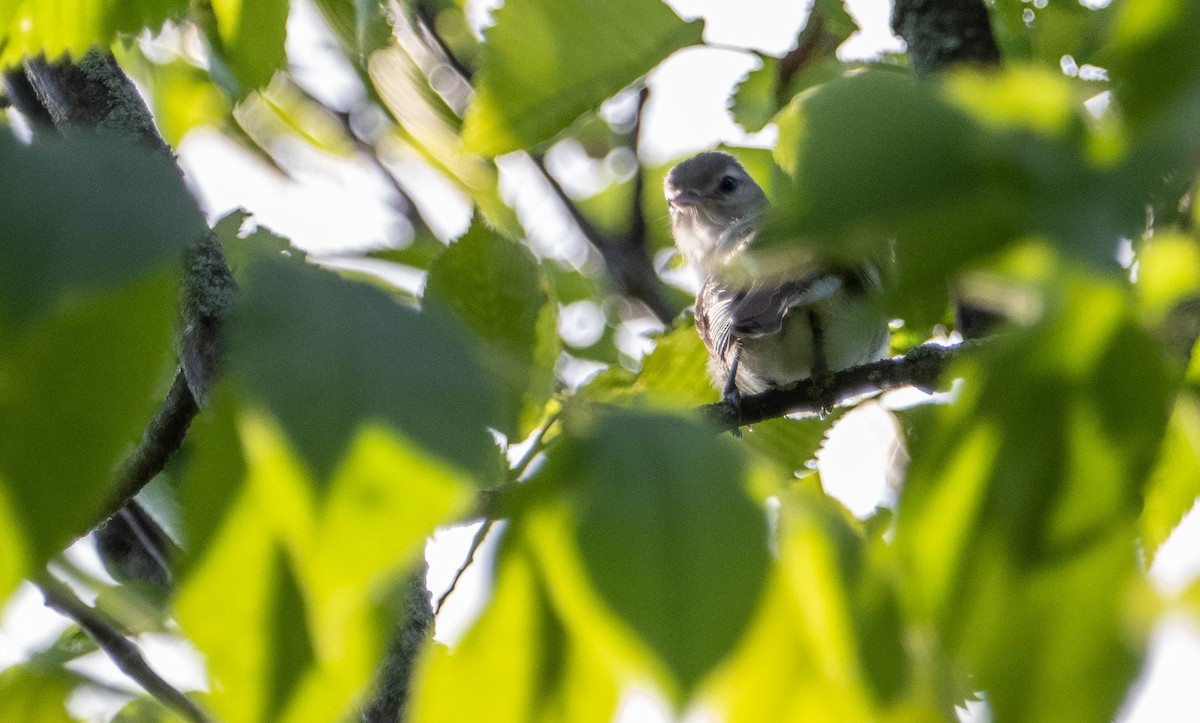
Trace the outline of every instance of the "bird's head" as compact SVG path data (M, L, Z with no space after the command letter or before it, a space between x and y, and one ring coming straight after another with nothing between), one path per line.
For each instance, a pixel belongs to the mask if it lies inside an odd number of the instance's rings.
M701 275L705 276L721 264L754 230L752 222L768 203L764 192L733 156L719 152L705 152L678 164L668 174L663 185L670 212L673 236L677 246Z

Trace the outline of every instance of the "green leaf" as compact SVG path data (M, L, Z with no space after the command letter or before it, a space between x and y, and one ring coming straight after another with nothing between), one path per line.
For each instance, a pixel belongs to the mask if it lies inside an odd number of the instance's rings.
M1186 513L1194 507L1200 494L1200 404L1194 395L1185 392L1178 397L1166 431L1160 456L1146 488L1144 508L1141 517L1141 539L1146 558L1146 567L1152 565L1158 550Z
M936 321L945 305L945 283L971 264L985 259L1016 240L1031 236L1046 237L1062 251L1114 274L1119 270L1113 260L1119 237L1135 235L1143 222L1142 191L1127 170L1098 165L1090 159L1077 131L1057 138L1028 131L1060 125L1063 104L1029 96L994 98L986 93L1022 76L1017 70L998 78L979 76L971 94L956 86L952 95L984 99L969 108L984 116L984 104L994 115L976 119L937 96L932 88L892 74L866 72L829 83L792 101L779 115L780 139L774 155L791 179L775 193L775 209L758 241L764 254L776 249L854 260L862 257L884 259L894 256L898 267L896 282L889 287L889 311L919 328ZM958 76L956 83L972 83L972 76ZM1079 126L1077 106L1070 128Z
M905 634L895 587L888 582L888 568L878 562L858 523L819 491L798 489L781 496L778 563L767 582L763 605L737 653L709 688L715 705L727 710L730 723L776 720L837 721L858 720L893 720L884 713L891 704L908 713L895 720L945 720L949 709L936 716L911 680L911 668L903 642Z
M777 93L777 87L779 71L779 59L769 56L759 55L760 67L750 72L739 83L733 94L731 112L733 119L749 133L757 132L768 124L780 109Z
M295 590L295 581L270 528L262 524L260 503L244 490L236 501L220 533L181 589L176 604L177 617L186 634L206 655L210 674L218 683L209 704L223 720L238 721L274 720L290 694L299 674L313 662L312 641L304 623L304 607Z
M5 703L0 708L0 723L26 723L32 721L43 723L69 723L75 719L67 713L65 702L78 681L63 670L36 670L19 664L0 673L0 699Z
M757 132L769 123L776 114L792 97L808 88L840 76L847 68L836 56L837 48L852 34L858 30L856 23L846 11L842 0L816 0L804 27L796 41L796 45L782 58L759 55L761 66L747 75L738 85L734 92L731 110L734 120L748 132Z
M288 0L209 0L215 20L215 37L210 37L217 52L240 85L239 96L267 84L276 71L284 66L285 58L284 45L289 4Z
M315 0L315 4L344 50L349 55L363 60L373 52L387 46L392 40L392 29L384 9L386 4L376 0Z
M576 118L641 77L674 50L701 42L702 22L684 23L660 0L510 0L495 12L495 24L486 31L476 96L466 115L462 140L469 150L493 156L543 143L574 122Z
M614 367L603 371L594 377L571 398L571 404L599 402L629 407L651 406L665 409L690 410L700 405L715 402L719 397L706 372L708 355L692 321L688 320L657 339L654 350L644 358L642 370L635 375L622 368Z
M502 199L499 190L497 168L493 162L478 155L463 152L460 134L462 123L455 111L431 85L417 61L396 43L384 50L375 53L370 57L367 68L370 83L397 125L393 130L393 139L413 149L432 167L445 175L463 193L475 202L487 223L506 235L515 238L521 235L519 222L514 211Z
M176 171L165 162L129 146L83 136L73 141L18 147L8 138L0 138L0 213L13 242L0 243L0 408L0 423L8 432L0 437L0 531L0 597L6 597L18 578L30 573L98 521L95 517L107 494L115 467L138 439L164 392L164 374L169 366L181 247L199 236L200 221Z
M189 557L177 607L181 624L191 640L206 654L215 681L212 705L224 720L334 720L345 714L374 673L398 611L393 603L396 584L417 565L425 539L436 526L460 515L472 502L470 478L381 424L368 422L359 427L329 480L314 479L281 426L262 411L237 399L231 384L218 388L216 407L197 430L193 460L188 469L183 490ZM235 581L244 576L254 581L243 586Z
M292 246L290 240L275 233L264 227L256 227L251 231L243 233L246 223L252 216L241 208L228 213L214 224L213 231L219 242L227 263L239 284L245 284L248 271L255 260L266 258L278 261L291 259L300 262L305 261L306 253Z
M52 59L67 53L78 58L93 46L108 47L122 34L135 34L144 28L158 30L166 20L182 18L188 9L187 0L71 0L49 3L32 0L7 0L0 4L0 67L18 64L23 57L43 54Z
M492 372L507 401L508 412L501 430L513 440L524 439L540 421L545 404L553 392L559 347L556 320L557 308L541 275L537 261L528 249L476 223L465 236L450 245L431 266L426 282L424 303L446 309L472 330L482 342L481 356Z
M1008 61L1035 61L1043 67L1058 71L1063 55L1071 55L1080 66L1086 63L1099 64L1098 51L1113 14L1111 6L1098 9L1091 9L1078 2L1035 4L1015 0L994 0L991 13L992 26L1003 57Z
M1115 82L1114 91L1124 113L1136 124L1159 136L1164 129L1179 132L1186 119L1178 114L1186 107L1188 117L1200 110L1200 87L1200 7L1188 0L1162 0L1154 3L1123 3L1117 6L1103 65L1111 70Z
M1121 597L1138 570L1132 542L1146 480L1163 434L1175 379L1156 345L1133 319L1122 289L1062 268L1057 276L1063 287L1040 325L995 343L984 358L959 368L966 380L958 402L937 408L931 428L909 441L913 460L897 517L896 545L910 572L916 616L935 625L946 652L972 672L1002 719L1085 721L1112 718L1137 670L1140 643L1126 635Z
M851 407L839 407L823 418L813 415L797 419L785 418L772 419L754 425L746 431L743 438L745 443L759 454L792 472L804 470L822 446L828 432Z
M181 58L173 59L167 62L154 62L145 57L138 45L118 49L117 57L122 69L137 81L139 85L147 90L148 100L151 104L156 126L166 142L175 148L191 130L198 127L222 127L229 117L232 107L228 98L214 82L207 71Z
M674 692L686 699L696 684L730 653L745 630L759 600L768 564L765 516L740 485L746 475L745 462L727 442L702 425L671 416L614 411L602 412L582 430L569 430L536 479L568 488L576 522L573 533L583 567L600 599L632 629L672 674Z
M329 476L356 429L370 419L387 423L439 457L474 472L490 469L495 449L487 428L501 426L500 397L461 327L453 320L430 310L417 314L393 300L382 290L343 280L334 275L295 261L264 260L251 266L231 326L231 369L254 399L261 400L281 421L303 457L313 466L319 479Z
M447 248L446 244L431 234L418 231L407 245L399 248L389 248L372 251L366 254L367 258L408 266L422 270L428 270Z
M0 244L0 317L19 325L57 303L63 295L112 288L139 278L151 270L179 263L184 248L199 239L207 228L171 159L119 140L83 133L66 140L48 139L29 146L20 145L11 135L0 135L0 218L4 219L5 243Z
M179 714L172 711L156 700L150 697L134 698L121 708L112 719L112 723L180 723L185 720Z
M495 589L486 611L461 641L450 650L434 642L427 651L415 682L411 719L415 723L440 723L444 721L563 721L603 723L611 720L617 704L617 684L612 672L594 652L568 633L552 607L545 587L524 544L507 535L498 554Z
M233 110L233 117L249 137L266 153L270 153L282 143L299 140L326 154L345 159L353 157L357 150L342 121L333 116L333 112L318 102L296 84L288 74L280 73L272 77L267 85L247 95Z

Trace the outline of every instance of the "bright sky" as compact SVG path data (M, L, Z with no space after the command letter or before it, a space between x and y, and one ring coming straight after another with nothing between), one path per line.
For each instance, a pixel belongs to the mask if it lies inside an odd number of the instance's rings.
M213 219L241 206L251 211L258 223L273 228L310 252L321 254L403 240L406 232L389 206L390 191L370 165L330 161L311 151L299 149L305 161L292 179L281 178L215 132L192 133L179 148L180 159ZM787 51L808 11L796 0L667 0L684 18L705 17L707 41L725 47L684 49L665 61L648 79L652 93L643 124L642 150L648 163L665 162L724 142L736 145L769 145L775 141L773 127L749 138L733 122L725 108L732 86L759 61L740 47L777 55ZM857 514L868 514L878 504L894 501L886 479L897 455L892 418L883 406L871 403L847 416L834 431L820 460L825 487ZM1200 668L1200 636L1192 622L1170 617L1154 630L1149 663L1139 686L1118 719L1123 723L1192 722L1199 708L1194 675ZM521 160L505 159L501 171L506 194L516 202L536 247L544 252L571 256L580 252L582 240L559 215L545 212L549 194ZM0 617L0 670L49 642L65 628L65 621L44 608L34 590L25 586ZM313 91L335 99L346 87L341 61L325 49L308 0L296 0L289 28L290 57L306 59L301 75ZM1200 574L1200 514L1193 511L1162 549L1150 574L1163 592L1175 592ZM464 199L418 164L399 159L404 177L421 179L410 188L432 215L435 230L447 237L463 232L472 212ZM847 5L862 29L839 50L843 59L866 58L903 45L889 30L890 0L848 0ZM489 546L463 578L439 620L438 638L445 641L457 640L486 601ZM449 583L471 540L474 526L438 532L426 552L432 567L428 581L436 599ZM160 665L166 678L186 688L202 687L203 669L195 654L157 636L144 636L138 641ZM665 709L650 693L628 695L620 723L667 721ZM72 700L72 710L96 721L113 708L114 697L96 693ZM117 687L127 687L125 679L98 653L83 664ZM594 168L565 156L557 168L575 169L566 186L587 187ZM468 13L480 23L496 0L468 0ZM78 544L71 554L92 569L99 569L93 550ZM986 721L986 709L976 706L963 720ZM643 342L626 340L631 350Z

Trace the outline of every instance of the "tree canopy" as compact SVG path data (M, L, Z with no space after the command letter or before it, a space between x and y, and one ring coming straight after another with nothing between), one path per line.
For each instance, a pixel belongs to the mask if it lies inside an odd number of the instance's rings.
M772 149L731 149L766 187L774 208L757 242L764 253L802 248L834 257L895 256L880 304L893 323L892 359L833 379L843 406L818 417L809 386L767 394L740 411L717 404L683 288L672 283L661 167L638 154L647 75L679 49L706 44L704 26L657 0L506 0L477 35L460 0L311 0L356 88L341 105L308 86L286 49L288 0L0 0L0 53L8 115L0 130L0 604L29 580L74 624L61 638L0 673L0 720L72 720L65 703L75 689L104 686L68 663L101 648L140 686L116 720L610 721L628 689L651 688L675 710L706 709L725 722L956 720L956 707L981 698L997 721L1112 721L1144 666L1150 632L1166 615L1200 616L1200 581L1165 594L1147 576L1157 553L1200 494L1200 247L1196 181L1200 172L1200 4L1187 0L896 2L893 25L908 51L868 62L840 60L835 51L857 28L839 0L815 0L791 51L765 56L729 98L732 116L744 129L778 128ZM410 234L389 247L354 251L355 270L320 263L238 211L208 225L170 150L198 127L217 129L279 174L293 173L285 149L298 143L347 162L366 160L388 181ZM903 384L955 392L906 408L887 407L907 451L895 503L858 518L824 490L812 459L847 409ZM432 641L422 550L434 530L479 521L497 538L490 596L480 617L453 648ZM524 218L500 186L500 156L527 161L589 247L583 260L557 258L529 241ZM131 643L148 632L187 639L207 661L208 690L181 692L160 679ZM475 220L459 239L440 237L401 155L470 200ZM557 144L572 144L615 170L598 193L577 198L544 161ZM953 329L952 298L999 313L1006 321L995 336L946 348L923 345ZM602 332L581 342L560 329L565 309L582 302L603 316ZM115 579L99 579L61 553L90 532ZM639 358L618 342L632 321L662 324L653 351ZM575 387L563 370L581 363L602 370ZM420 274L422 284L397 283L397 270ZM753 421L740 438L721 431Z

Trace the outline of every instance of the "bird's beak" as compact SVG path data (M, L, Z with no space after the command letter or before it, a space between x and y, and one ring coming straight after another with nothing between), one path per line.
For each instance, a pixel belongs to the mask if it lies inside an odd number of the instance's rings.
M683 192L679 192L670 198L668 203L670 207L677 209L693 208L700 205L700 199L693 195Z

